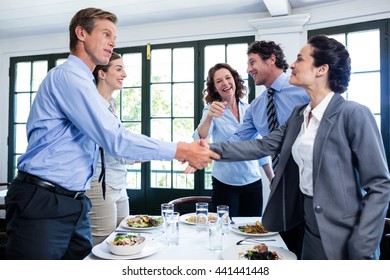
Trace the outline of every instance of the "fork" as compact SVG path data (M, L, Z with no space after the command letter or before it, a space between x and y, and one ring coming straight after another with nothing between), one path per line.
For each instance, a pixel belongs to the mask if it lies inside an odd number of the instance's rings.
M268 241L268 242L275 241L277 240L273 239L256 239L250 238L247 238L243 239L237 242L236 245L242 245L243 242L247 242L253 244L258 244Z

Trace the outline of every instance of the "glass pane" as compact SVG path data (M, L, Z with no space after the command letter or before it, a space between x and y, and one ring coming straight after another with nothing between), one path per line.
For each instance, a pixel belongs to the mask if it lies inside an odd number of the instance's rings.
M173 50L173 82L180 82L184 81L186 82L193 81L194 79L194 49L192 48L178 48Z
M231 44L227 46L227 63L235 69L241 75L243 79L247 79L248 77L246 70L247 68L247 53L248 45L246 44Z
M125 70L127 74L127 76L125 80L124 81L124 87L140 87L142 84L142 53L132 53L130 54L124 54L122 58L125 66Z
M217 63L224 62L226 61L225 45L213 45L209 46L206 46L204 50L205 56L204 63L205 67L204 80L206 80L208 72L209 69ZM243 60L246 62L247 59Z
M171 49L162 49L160 50L152 50L151 57L151 81L152 83L161 82L170 82L171 80Z
M20 154L25 152L27 147L27 143L26 126L25 124L15 124L15 153L16 153Z
M340 33L342 34L336 34L330 35L327 37L333 38L341 43L345 46L346 46L346 41L345 43L346 36L345 38L345 33Z
M173 89L173 116L178 117L193 117L194 115L194 86L191 82L191 84L174 84Z
M23 122L27 122L28 117L30 110L30 94L28 93L21 93L19 94L15 94L15 122L19 122L17 123Z
M57 59L56 62L56 66L63 64L67 59L65 58L61 58L63 59Z
M170 84L165 84L163 85L152 85L151 88L151 116L154 117L170 117L171 115L171 88Z
M372 73L352 74L350 83L347 94L347 99L355 101L369 107L373 113L380 113L380 73L378 72L376 73Z
M171 162L169 161L152 161L151 164L151 187L154 188L166 188L170 189L171 187Z
M151 122L151 137L157 139L165 141L171 142L171 120L169 119L152 119Z
M141 166L138 162L138 164L131 165L127 165L128 172L127 173L126 180L127 178L127 188L130 189L141 189Z
M31 63L29 62L21 62L16 64L16 72L15 87L15 91L17 92L26 91L30 91L31 73Z
M187 175L180 172L175 172L174 170L173 184L173 188L176 189L194 189L194 175L192 174Z
M33 64L33 76L32 87L32 91L37 91L41 83L45 77L47 73L48 69L48 62L46 61L35 61Z
M348 34L348 50L350 54L352 67L352 72L379 70L380 68L380 49L379 30L367 30L369 31L354 32Z
M193 141L192 136L194 129L193 120L192 118L188 119L174 118L173 121L173 142L185 141L186 142L191 142Z
M124 89L122 92L122 108L121 117L123 121L141 121L142 115L142 109L141 105L142 99L141 93L141 88L127 88L129 89Z

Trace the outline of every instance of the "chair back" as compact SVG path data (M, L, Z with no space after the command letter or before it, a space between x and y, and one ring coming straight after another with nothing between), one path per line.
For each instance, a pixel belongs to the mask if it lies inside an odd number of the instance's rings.
M206 202L210 203L211 201L211 196L185 196L187 197L182 197L174 199L167 203L174 204L175 210L176 211L178 211L182 214L192 212L190 211L194 212L195 210L195 206L192 207L194 208L190 208L189 205L191 203L196 204L194 203L201 202ZM181 211L179 211L178 206L178 205L182 206L183 204L183 207L179 207ZM184 205L184 204L188 204L188 205Z

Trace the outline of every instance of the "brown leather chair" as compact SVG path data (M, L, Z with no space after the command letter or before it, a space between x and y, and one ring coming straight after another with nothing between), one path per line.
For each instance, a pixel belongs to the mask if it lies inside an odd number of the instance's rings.
M177 205L187 203L207 202L211 202L211 196L186 196L188 197L183 197L174 199L169 202L171 204Z
M174 204L175 211L178 211L183 214L183 213L187 213L194 212L196 206L190 207L189 203L193 203L202 202L206 202L210 203L211 201L211 196L185 196L187 197L182 197L174 199L167 203ZM181 205L180 209L179 209L178 205ZM184 204L188 204L189 205L184 205ZM210 207L209 210L210 212Z

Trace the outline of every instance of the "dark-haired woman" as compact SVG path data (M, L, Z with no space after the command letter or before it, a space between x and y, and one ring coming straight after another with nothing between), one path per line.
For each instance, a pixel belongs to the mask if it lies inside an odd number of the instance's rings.
M272 133L262 139L237 143L221 143L211 144L210 148L221 155L221 159L226 161L255 159L267 155L280 154L278 169L272 183L270 196L262 220L265 227L272 231L286 231L302 221L306 223L302 253L302 259L377 259L379 255L379 245L384 226L384 220L390 197L390 179L382 139L373 115L366 106L344 99L340 94L346 91L350 80L351 62L348 52L340 42L323 35L319 35L311 38L298 54L297 59L291 66L292 74L289 83L305 88L310 98L310 104L296 107L287 122Z
M218 63L209 69L206 85L204 100L205 104L203 111L203 115L199 125L193 135L193 139L206 139L210 138L215 142L227 141L234 133L237 128L242 124L245 112L250 105L241 99L245 96L246 90L244 82L237 71L228 64L224 63ZM231 216L262 216L263 206L262 183L260 169L261 165L270 181L274 175L268 157L257 161L245 161L232 163L220 162L214 162L212 173L212 183L213 187L212 198L212 206L225 205L229 205L229 212Z

